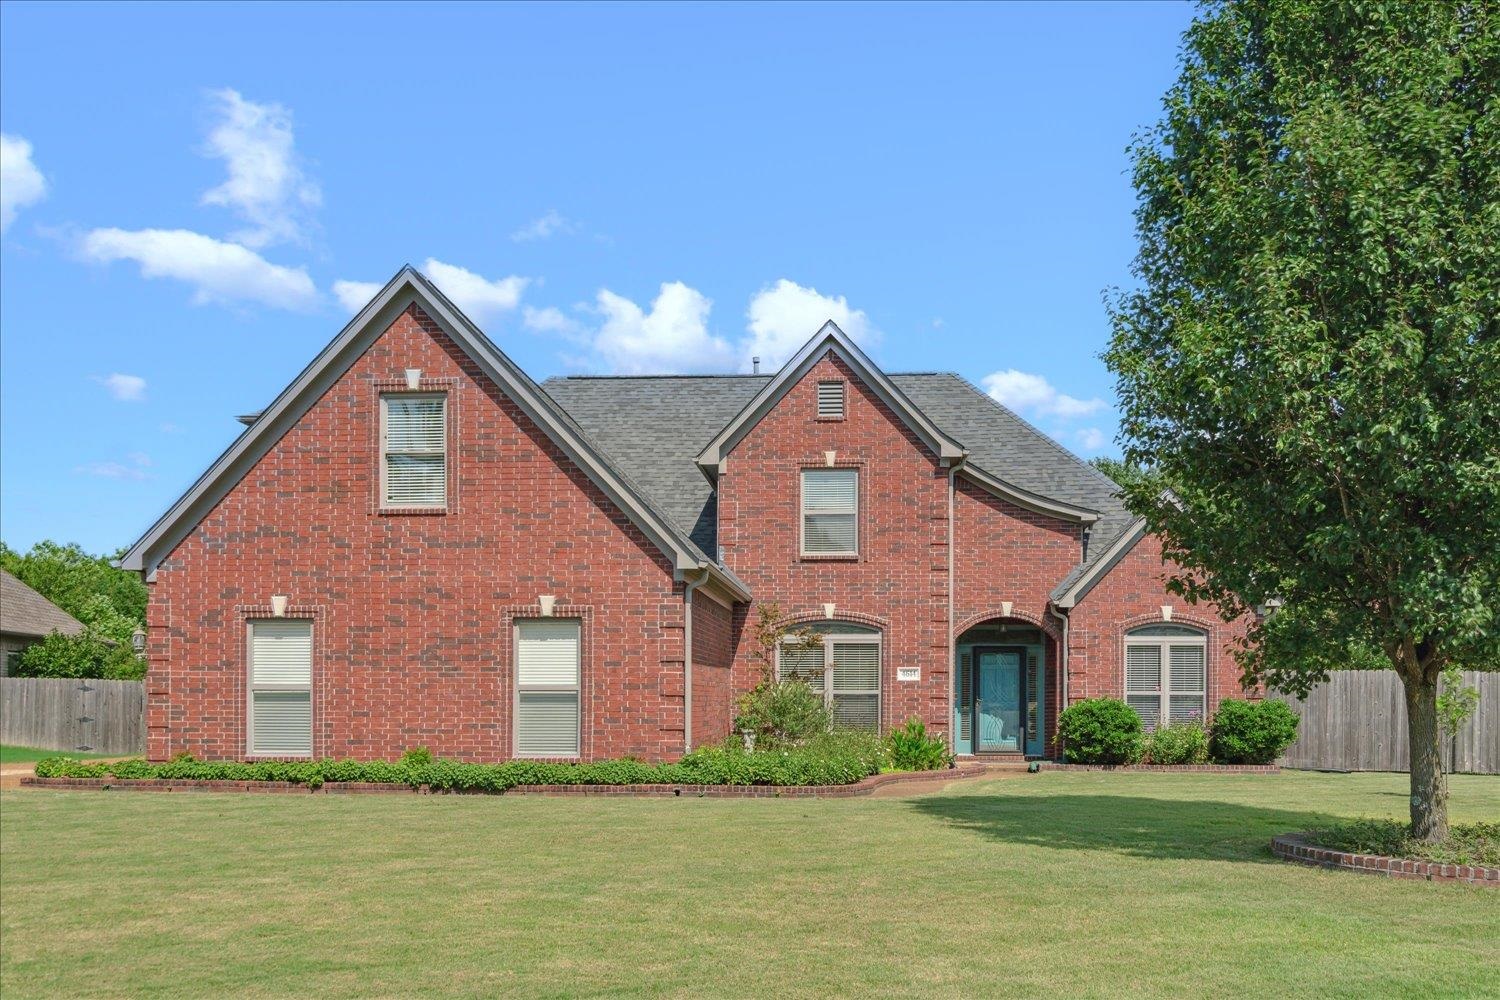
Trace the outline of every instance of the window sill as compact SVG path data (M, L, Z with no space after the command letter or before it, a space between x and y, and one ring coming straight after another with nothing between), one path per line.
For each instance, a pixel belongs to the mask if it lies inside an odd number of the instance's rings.
M842 422L846 420L846 416L815 416L815 422Z
M858 553L825 554L812 553L802 553L799 557L800 561L809 562L857 562L861 559Z
M439 516L448 514L449 510L446 506L438 507L417 506L401 507L387 507L383 506L377 509L377 515L382 516Z

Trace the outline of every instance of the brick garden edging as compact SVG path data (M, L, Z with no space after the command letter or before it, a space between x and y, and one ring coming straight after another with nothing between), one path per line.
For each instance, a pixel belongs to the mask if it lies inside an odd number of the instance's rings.
M1280 765L1218 764L1159 765L1147 764L1133 764L1113 765L1056 763L1048 761L1041 764L1045 770L1095 771L1126 771L1186 773L1241 774L1279 774L1282 769Z
M516 795L662 797L769 798L852 798L871 794L876 788L896 784L929 784L976 777L990 770L984 765L962 765L946 770L878 774L847 785L801 786L669 784L601 785L570 784L518 785L499 794ZM400 783L327 782L315 789L301 783L266 781L25 777L21 781L23 787L80 790L106 790L178 793L211 792L236 792L288 794L487 794L437 791L427 786L414 787Z
M1292 863L1387 877L1468 884L1500 889L1500 869L1480 866L1460 865L1431 861L1352 853L1308 844L1303 835L1285 834L1272 838L1271 850L1277 857Z

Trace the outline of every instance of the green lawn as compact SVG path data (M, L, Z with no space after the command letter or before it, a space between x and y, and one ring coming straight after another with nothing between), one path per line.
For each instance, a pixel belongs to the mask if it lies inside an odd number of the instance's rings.
M48 750L22 746L0 744L0 764L32 763L48 757L63 755L78 758L94 758L121 755L106 755L82 753L71 751Z
M0 796L0 988L6 999L65 996L574 996L1011 996L1031 998L1138 995L1500 996L1500 894L1484 889L1405 882L1294 867L1271 859L1268 837L1339 817L1403 813L1407 780L1401 775L1216 776L1047 772L956 784L940 794L838 801L483 797L201 795L11 791ZM1454 819L1500 818L1500 778L1453 777Z

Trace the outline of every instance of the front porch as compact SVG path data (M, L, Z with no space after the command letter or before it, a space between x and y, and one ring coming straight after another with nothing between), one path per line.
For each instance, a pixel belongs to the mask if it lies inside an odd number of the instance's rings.
M1048 756L1051 732L1055 726L1056 684L1056 642L1038 625L1018 619L991 619L968 627L956 638L953 718L954 752L960 757L997 761L1020 761Z

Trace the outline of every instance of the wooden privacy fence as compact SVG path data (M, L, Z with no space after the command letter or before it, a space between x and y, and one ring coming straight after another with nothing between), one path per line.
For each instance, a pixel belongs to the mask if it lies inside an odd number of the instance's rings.
M1334 671L1329 681L1316 687L1306 700L1277 694L1300 715L1299 737L1283 758L1285 766L1296 768L1321 768L1341 770L1409 771L1409 747L1403 686L1394 671L1349 671ZM1457 734L1441 736L1444 768L1451 772L1500 774L1500 673L1464 673L1465 684L1479 691L1478 705Z
M58 750L126 755L145 752L145 698L143 682L95 679L69 679L0 677L0 743Z

